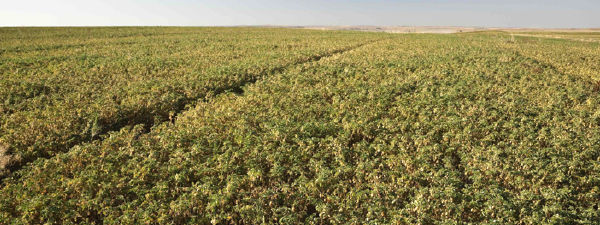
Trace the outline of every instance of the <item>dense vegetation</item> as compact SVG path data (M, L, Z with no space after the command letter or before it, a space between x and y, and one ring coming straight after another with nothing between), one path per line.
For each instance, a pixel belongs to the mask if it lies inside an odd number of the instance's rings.
M2 80L3 90L1 143L8 166L0 190L0 223L85 223L236 224L280 223L287 224L488 223L492 224L595 223L600 220L600 96L599 43L563 39L513 36L500 32L471 33L447 35L422 34L396 35L368 33L245 28L83 28L79 29L2 29Z
M5 30L0 71L2 82L0 113L2 124L0 131L0 140L5 149L5 164L0 166L1 177L11 168L17 168L40 157L49 157L59 152L67 151L73 145L92 140L109 131L115 131L127 125L145 124L148 129L155 123L171 119L187 105L207 96L238 88L266 74L277 72L289 65L328 55L373 39L372 35L362 36L359 40L354 33L331 33L290 30L283 32L273 32L267 29L199 29L181 28L164 30L160 29L124 28L83 29L53 29L45 30L31 29Z

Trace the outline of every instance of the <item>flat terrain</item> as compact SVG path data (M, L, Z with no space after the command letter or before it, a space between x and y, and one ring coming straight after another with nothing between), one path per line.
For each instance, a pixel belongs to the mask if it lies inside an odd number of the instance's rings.
M384 32L370 32L277 28L108 27L104 28L0 28L0 224L82 223L87 224L260 224L365 224L487 223L492 224L593 224L600 220L600 47L598 40L597 32L527 32L488 31L447 34L392 34Z
M320 30L335 30L358 31L375 32L398 33L437 33L444 34L483 31L503 31L511 33L541 33L549 35L557 33L569 33L576 36L585 33L595 33L596 35L600 34L600 28L578 28L568 29L564 28L546 29L538 28L540 29L532 28L497 28L475 27L447 26L292 26L283 28L294 28Z
M397 33L455 33L468 32L488 30L486 28L472 27L462 27L440 26L302 26L297 28L309 29L324 30L337 30L360 31L376 32Z

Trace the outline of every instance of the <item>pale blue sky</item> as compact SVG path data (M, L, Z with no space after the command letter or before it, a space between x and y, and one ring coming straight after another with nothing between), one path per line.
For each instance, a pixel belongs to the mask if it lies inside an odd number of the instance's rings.
M431 0L427 1L409 0L388 1L380 0L351 0L347 1L335 0L326 1L306 0L289 1L259 0L235 1L227 0L63 0L0 0L0 26L101 26L126 25L214 26L247 25L361 25L452 26L519 27L600 27L600 0L520 0Z

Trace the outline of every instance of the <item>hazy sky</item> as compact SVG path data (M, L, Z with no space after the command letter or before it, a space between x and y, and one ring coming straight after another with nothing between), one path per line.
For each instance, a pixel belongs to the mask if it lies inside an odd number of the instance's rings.
M305 0L290 1L258 0L235 1L227 0L49 0L0 0L0 26L97 26L120 25L165 25L188 26L271 25L400 25L417 26L421 25L462 26L539 27L600 27L600 0L454 0L431 0L427 1L409 0L388 1L378 0L352 0L348 1L334 0L327 1Z

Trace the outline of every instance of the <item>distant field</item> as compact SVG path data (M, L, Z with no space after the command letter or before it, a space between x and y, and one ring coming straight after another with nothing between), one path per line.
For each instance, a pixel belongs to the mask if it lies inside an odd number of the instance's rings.
M357 31L377 32L396 33L437 33L444 34L455 33L470 32L493 31L498 31L514 33L528 34L538 34L553 35L566 34L578 37L581 35L596 35L600 34L600 28L564 29L557 28L555 29L545 29L523 28L497 28L475 27L447 26L290 26L288 27L284 26L281 28L294 28L318 30L334 30Z
M486 28L474 27L464 27L442 26L301 26L296 28L310 29L319 30L336 30L359 31L377 32L396 33L444 33L442 34L480 31L487 30Z
M227 28L109 27L105 28L0 28L0 224L52 224L56 223L119 224L145 223L156 224L341 224L487 223L492 224L592 224L600 221L600 45L597 41L597 33L519 32L491 31L449 34L392 34L380 32L334 31L274 28Z
M535 37L548 38L552 38L572 40L577 41L600 42L600 32L575 33L569 32L516 32L518 33L514 33L514 35L523 36Z

